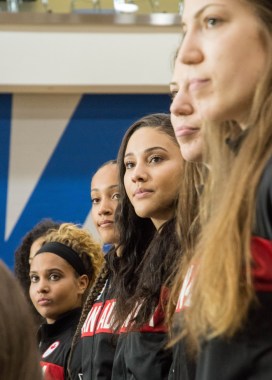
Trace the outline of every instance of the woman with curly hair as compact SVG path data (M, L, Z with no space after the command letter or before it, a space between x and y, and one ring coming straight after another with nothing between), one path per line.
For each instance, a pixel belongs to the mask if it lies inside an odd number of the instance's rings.
M33 311L34 317L35 322L39 325L42 319L41 317L34 307L29 296L30 278L29 279L30 262L35 253L41 246L44 240L45 236L50 230L58 228L60 224L50 219L43 219L30 230L22 239L20 244L16 250L14 255L15 261L15 265L14 269L15 275L18 280Z
M47 235L41 248L37 251L30 264L30 297L37 311L46 319L46 323L41 326L39 332L39 346L42 357L41 364L46 379L64 380L68 378L67 367L67 362L71 346L71 342L80 316L82 307L88 290L93 284L104 262L101 246L95 242L88 231L70 223L65 223L60 225L59 229L51 232ZM75 355L70 367L70 377L77 380L81 372L81 348L79 344L75 350Z

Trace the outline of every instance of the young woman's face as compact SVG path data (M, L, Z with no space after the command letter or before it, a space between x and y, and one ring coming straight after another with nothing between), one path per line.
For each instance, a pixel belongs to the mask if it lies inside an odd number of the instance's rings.
M116 164L110 164L103 167L96 172L92 179L91 186L91 194L92 206L91 215L98 232L99 233L104 244L113 244L118 243L118 236L114 222L114 214L119 201L118 178L118 169Z
M200 115L199 114L193 105L192 101L192 97L188 90L185 78L187 68L181 63L179 58L176 59L173 76L170 85L170 90L173 100L170 108L171 116L171 120L177 140L180 146L181 154L186 161L201 161L202 153L202 138L200 129L201 123Z
M40 314L42 316L47 320L47 323L54 323L60 316L69 311L81 306L82 299L82 295L87 286L82 276L77 278L71 265L64 259L54 254L45 252L45 253L39 254L32 259L30 269L30 297L34 306Z
M182 63L188 66L189 89L197 103L202 118L215 121L234 120L241 124L247 122L247 117L249 113L251 102L257 85L264 71L266 60L265 48L260 36L262 27L252 7L244 0L185 0L182 21L184 33L184 37L179 55Z
M150 218L157 229L174 215L174 201L177 197L182 170L183 161L180 151L179 146L172 140L170 136L155 128L147 127L142 127L135 132L129 139L125 153L124 162L126 169L124 177L124 183L127 194L138 216L144 218Z

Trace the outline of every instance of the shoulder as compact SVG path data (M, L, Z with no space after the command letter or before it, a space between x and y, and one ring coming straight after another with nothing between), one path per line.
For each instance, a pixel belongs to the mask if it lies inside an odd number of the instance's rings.
M260 180L257 190L256 199L256 224L255 231L257 235L269 240L272 240L272 156L267 162L264 169L262 174Z
M267 186L271 188L272 186L271 175L272 177L272 155L269 160L267 162L264 168L263 175L262 173L261 179L261 183L263 183L267 185Z
M270 157L265 166L262 174L260 180L257 192L257 197L260 201L262 199L265 203L266 208L267 206L272 212L272 157Z

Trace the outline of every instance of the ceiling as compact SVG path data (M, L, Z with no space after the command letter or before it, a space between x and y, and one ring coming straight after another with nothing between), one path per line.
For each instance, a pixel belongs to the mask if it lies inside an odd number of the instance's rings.
M65 13L75 12L84 13L91 13L95 12L100 13L110 13L114 12L113 7L113 0L38 0L30 1L25 0L19 2L19 12L42 12ZM126 3L132 2L138 5L138 14L145 14L158 12L161 13L178 13L180 0L136 0L132 1L126 0ZM0 7L2 10L6 10L6 2L0 0ZM17 0L8 0L12 2Z

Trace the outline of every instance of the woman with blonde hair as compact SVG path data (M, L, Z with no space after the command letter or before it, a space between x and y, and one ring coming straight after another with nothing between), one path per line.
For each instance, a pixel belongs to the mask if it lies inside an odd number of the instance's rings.
M201 237L184 280L180 300L184 318L182 323L190 342L198 351L197 380L227 379L272 379L272 332L270 323L272 316L272 123L272 6L271 0L217 0L213 2L206 0L185 1L182 22L184 34L178 58L187 68L189 88L204 122L205 149L204 160L208 171L201 203Z
M172 100L170 108L172 125L180 148L181 154L186 162L179 192L179 197L177 219L177 231L183 251L181 256L178 270L169 295L169 299L167 307L167 313L168 323L171 327L170 332L170 342L173 352L173 360L169 374L169 380L179 379L186 380L194 380L196 367L195 360L190 353L184 340L178 338L182 330L179 325L179 320L181 311L179 301L179 297L184 276L184 271L194 251L198 238L200 229L199 216L199 200L203 187L203 166L202 162L203 146L203 138L202 123L200 115L195 106L191 95L186 86L186 66L182 64L178 58L179 48L175 55L174 65L172 78L170 84L170 91Z

